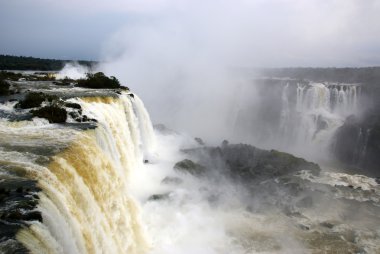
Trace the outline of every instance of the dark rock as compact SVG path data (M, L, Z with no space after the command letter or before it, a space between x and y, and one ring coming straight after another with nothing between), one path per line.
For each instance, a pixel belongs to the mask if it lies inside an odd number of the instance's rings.
M206 168L203 166L188 159L185 159L179 162L178 162L174 165L174 169L180 172L188 173L193 175L196 176L201 176L205 174L205 172Z
M149 197L148 200L149 201L155 201L166 200L170 198L170 193L166 193L164 194L155 194Z
M184 181L180 178L176 177L166 177L160 182L164 184L178 185L182 183Z
M333 223L330 221L324 221L326 222L321 222L320 225L327 228L332 229L334 227L334 223Z
M5 96L10 94L10 85L7 81L0 79L0 96Z
M66 102L65 105L67 107L77 109L81 109L81 108L80 104L68 102Z
M150 163L148 162L150 161L146 159L142 162L144 162L144 164Z
M205 145L204 141L200 138L199 137L195 137L194 139L198 144L203 146L204 145Z
M23 220L28 221L37 221L41 222L43 221L41 213L37 211L30 211L32 212L28 212L23 215Z
M66 122L67 117L67 113L66 109L60 107L55 105L49 105L51 106L46 106L36 110L31 111L34 117L39 117L47 119L49 122L50 123L62 123Z
M153 128L162 134L165 135L174 135L178 134L177 132L169 128L163 124L156 124L152 127L155 127Z
M134 98L134 94L130 93L131 94L127 94L132 98Z
M25 97L25 98L18 103L16 105L17 108L27 109L30 108L38 107L43 103L41 102L47 101L51 102L54 100L58 99L58 97L57 96L49 95L39 92L29 92Z
M331 147L334 155L338 160L344 164L347 169L353 173L363 174L375 177L379 175L380 156L378 156L380 153L380 115L377 110L376 110L366 112L362 117L349 116L346 120L343 126L342 126L337 130Z

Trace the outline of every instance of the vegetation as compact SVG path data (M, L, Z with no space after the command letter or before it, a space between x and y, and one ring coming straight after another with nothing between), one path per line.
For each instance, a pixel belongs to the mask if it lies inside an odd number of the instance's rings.
M67 117L67 113L66 109L60 107L56 105L49 105L36 110L31 111L34 117L38 117L47 119L49 122L50 123L62 123L66 122Z
M174 165L174 169L180 172L188 173L196 176L200 176L204 175L206 168L203 166L188 159L181 160L183 161L178 162Z
M56 71L62 69L66 63L71 62L67 60L45 59L31 57L17 56L4 55L0 55L0 70L31 70L52 71ZM79 64L84 65L90 67L97 62L91 61L78 61Z
M82 79L78 80L77 86L86 88L103 89L112 89L121 88L119 81L114 77L113 76L109 77L105 76L104 72L99 72L94 74L88 73L86 79Z
M0 79L0 96L7 95L9 95L10 91L9 90L10 86L9 83L4 80Z
M25 98L17 103L16 107L20 108L25 109L31 108L38 107L43 103L41 102L47 101L52 102L54 99L58 99L57 98L56 96L49 95L39 92L29 92L25 97Z

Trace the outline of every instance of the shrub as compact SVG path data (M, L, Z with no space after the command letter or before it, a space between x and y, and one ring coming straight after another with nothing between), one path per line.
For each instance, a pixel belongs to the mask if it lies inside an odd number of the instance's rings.
M50 95L45 94L40 92L39 93L35 92L31 92L27 94L24 99L19 102L16 106L16 107L24 109L39 107L43 101L44 102L46 100L50 102L57 98L56 96Z
M59 107L55 105L49 105L51 106L46 106L39 109L35 110L32 111L33 116L38 117L44 118L48 120L50 124L51 123L62 123L66 122L67 117L67 113L66 109Z
M0 95L9 95L10 91L9 90L10 86L9 83L4 80L1 80L0 78Z
M112 89L121 88L119 81L114 77L113 76L109 77L105 76L105 74L101 72L99 72L94 74L88 73L86 79L82 79L78 80L77 86L86 88L105 89Z

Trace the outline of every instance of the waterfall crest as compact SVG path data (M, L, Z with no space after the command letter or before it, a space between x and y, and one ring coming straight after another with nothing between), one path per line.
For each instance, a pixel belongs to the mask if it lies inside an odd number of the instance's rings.
M144 253L148 248L143 231L140 225L138 207L136 203L129 193L129 177L131 172L140 168L147 153L154 153L155 138L150 120L142 102L136 95L132 96L124 92L119 97L93 97L70 99L81 105L84 114L97 120L97 125L96 129L78 130L67 127L59 128L44 121L36 127L27 122L16 130L12 124L6 123L9 138L17 132L26 134L20 140L41 140L40 149L47 145L55 145L60 139L65 140L59 152L51 156L44 156L46 163L40 163L34 158L27 158L23 161L16 161L19 156L9 156L9 163L18 163L27 178L36 180L38 186L41 190L38 194L39 200L36 210L41 213L42 221L31 221L17 232L16 238L32 253Z

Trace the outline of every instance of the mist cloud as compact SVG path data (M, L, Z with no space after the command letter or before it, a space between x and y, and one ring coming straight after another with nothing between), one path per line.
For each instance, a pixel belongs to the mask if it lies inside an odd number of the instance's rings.
M225 132L230 129L233 121L231 112L235 110L237 87L246 82L243 77L234 74L235 68L298 66L360 66L373 65L380 62L378 53L380 42L379 16L380 4L375 1L306 1L290 0L248 1L162 1L160 7L146 11L138 9L139 19L129 23L105 43L102 58L108 62L101 67L109 74L115 75L134 91L142 96L155 121L160 121L168 124L175 128L191 130L195 135L199 133L205 135ZM253 92L250 99L255 100Z

